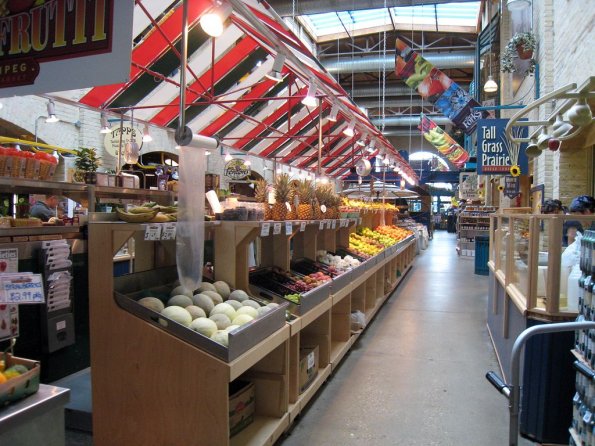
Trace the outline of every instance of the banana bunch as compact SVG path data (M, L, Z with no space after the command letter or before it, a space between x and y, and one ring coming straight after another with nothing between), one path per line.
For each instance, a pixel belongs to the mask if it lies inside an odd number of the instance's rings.
M160 205L154 202L147 202L142 205L141 208L145 209L149 208L155 210L158 212L153 220L149 221L154 223L159 222L177 222L177 217L178 207L174 205L168 206Z
M131 223L145 223L150 221L158 215L158 210L156 209L141 207L131 208L128 212L121 208L116 208L116 212L120 220Z

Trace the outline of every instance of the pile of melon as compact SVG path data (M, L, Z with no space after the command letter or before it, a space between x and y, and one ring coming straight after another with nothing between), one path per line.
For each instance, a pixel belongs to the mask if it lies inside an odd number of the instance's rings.
M279 304L273 303L263 306L257 302L250 299L246 292L239 290L231 291L227 283L219 281L214 283L202 282L198 289L193 292L186 289L182 286L175 287L171 292L166 304L161 300L155 297L145 297L139 300L138 303L159 313L164 317L181 324L227 347L229 332L235 330L259 317L275 308ZM160 320L163 325L167 325L166 321Z

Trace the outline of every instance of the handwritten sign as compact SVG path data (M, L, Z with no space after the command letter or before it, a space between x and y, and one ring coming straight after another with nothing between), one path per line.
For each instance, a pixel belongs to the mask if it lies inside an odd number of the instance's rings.
M146 225L145 229L144 240L149 241L156 241L161 240L161 236L162 226L158 224L148 224L150 225Z
M270 222L263 222L261 228L260 236L263 237L269 236L270 232Z
M282 224L283 223L277 222L279 223L274 223L273 230L273 235L277 235L281 234Z
M2 293L0 293L0 302L11 304L19 304L42 303L45 301L41 274L22 273L24 274L12 274L8 277L2 277Z
M291 222L286 222L285 225L285 231L286 235L291 235L293 231L292 224Z

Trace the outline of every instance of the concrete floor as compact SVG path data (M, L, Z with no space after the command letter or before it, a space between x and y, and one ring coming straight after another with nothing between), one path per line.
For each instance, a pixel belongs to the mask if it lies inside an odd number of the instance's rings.
M364 445L369 446L424 445L458 446L465 445L501 446L508 444L508 402L483 378L488 370L499 371L494 352L486 330L487 276L474 275L474 261L457 257L455 250L455 234L440 231L435 233L428 250L422 252L412 269L340 366L290 432L278 442L278 446L333 446Z

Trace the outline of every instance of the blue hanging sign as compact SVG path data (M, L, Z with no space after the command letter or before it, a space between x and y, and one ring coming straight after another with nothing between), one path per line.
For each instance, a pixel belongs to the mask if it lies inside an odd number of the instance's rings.
M525 151L527 143L518 144L511 141L506 138L505 129L509 119L483 119L478 121L477 132L477 173L485 175L511 175L511 166L519 166L521 175L528 175L528 160ZM528 130L527 126L513 127L513 133L516 138L527 138Z

